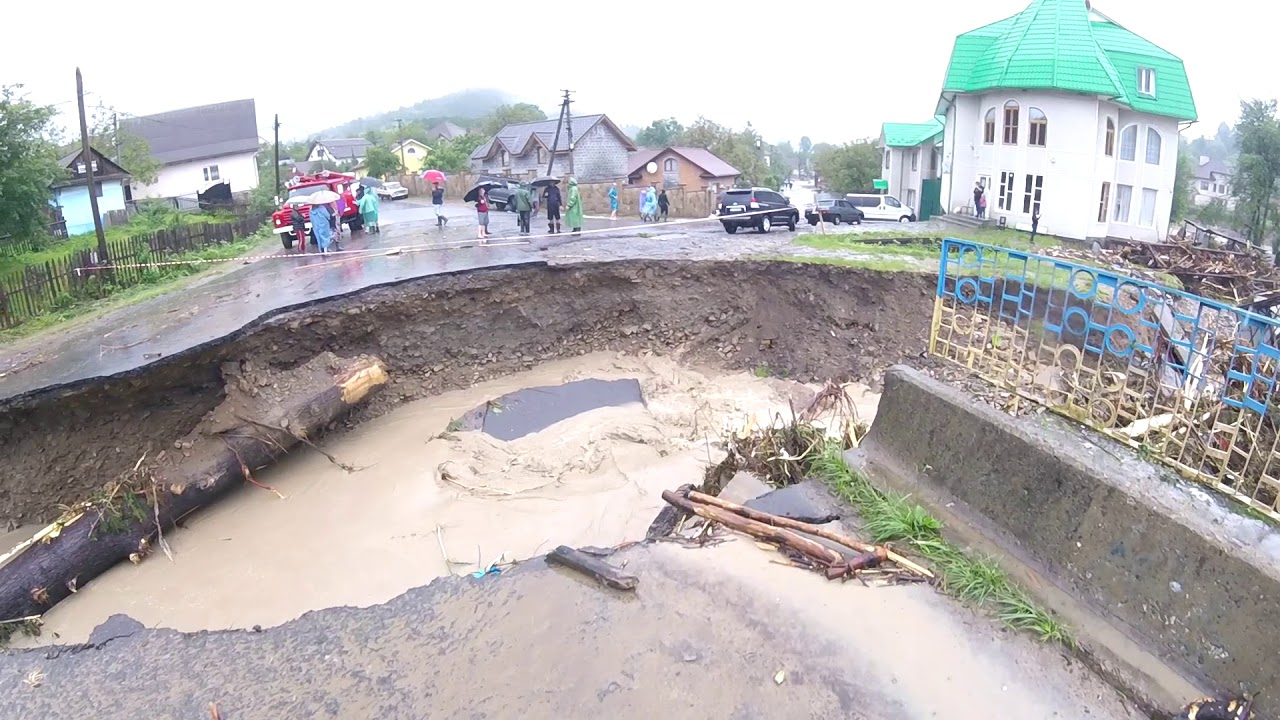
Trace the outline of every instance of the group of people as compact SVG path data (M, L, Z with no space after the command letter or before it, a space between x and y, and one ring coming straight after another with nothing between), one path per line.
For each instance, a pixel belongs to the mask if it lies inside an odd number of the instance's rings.
M642 221L648 222L668 219L670 204L665 188L659 191L652 185L642 193L640 208L640 214ZM610 189L608 194L610 205L610 220L616 220L619 207L619 198L618 187L616 183Z
M581 232L584 218L581 196L576 178L570 178L568 182L567 202L557 183L553 183L546 186L541 195L541 205L546 209L549 234L559 234L562 230L562 206L564 210L563 222L576 234ZM531 218L539 209L539 199L529 187L522 185L515 190L510 199L518 214L519 234L530 235ZM488 237L489 211L489 199L487 189L482 186L478 191L476 203L478 239L485 243Z
M320 253L327 253L341 250L342 228L342 218L347 208L346 196L339 192L337 201L330 203L310 206L309 218L302 213L300 206L293 204L290 215L290 222L296 238L299 253L307 252L308 237L307 222L311 223L311 234ZM357 186L355 198L356 207L360 215L364 231L370 233L379 233L379 199L374 189L362 186Z

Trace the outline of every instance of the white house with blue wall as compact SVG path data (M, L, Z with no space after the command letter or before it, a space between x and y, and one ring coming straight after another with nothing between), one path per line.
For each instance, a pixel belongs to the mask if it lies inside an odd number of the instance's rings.
M94 220L90 200L87 174L91 165L94 176L94 186L100 215L104 218L108 212L126 209L126 203L132 199L130 187L131 176L121 167L91 147L90 156L87 164L81 149L77 149L61 159L60 163L67 171L65 178L52 184L52 204L60 208L69 236L94 231Z

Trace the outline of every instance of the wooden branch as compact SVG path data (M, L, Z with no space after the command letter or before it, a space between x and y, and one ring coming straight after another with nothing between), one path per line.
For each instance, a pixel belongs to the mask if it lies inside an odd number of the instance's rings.
M133 501L145 506L145 512L132 512L86 504L40 532L34 540L14 550L0 570L0 617L19 617L42 613L125 558L141 560L159 533L193 511L213 503L225 493L252 479L252 471L271 464L306 437L313 435L387 383L386 367L374 357L347 361L332 383L296 400L283 410L289 429L246 423L207 438L220 446L216 451L195 454L143 487L122 487L122 492L133 495ZM112 531L102 527L106 512L117 513Z
M637 577L624 574L618 569L597 557L567 546L561 545L546 556L547 564L557 564L583 574L610 588L626 591L633 591L640 581Z
M784 546L826 566L838 568L846 565L844 558L840 553L819 543L779 527L756 521L710 505L696 503L669 490L663 490L662 495L663 500L678 508L759 539Z
M690 501L719 508L758 522L777 527L800 531L843 545L863 554L873 554L883 550L887 558L904 569L928 578L935 577L931 571L889 549L862 542L820 526L768 513L727 501L720 498L695 491L690 491L687 496Z

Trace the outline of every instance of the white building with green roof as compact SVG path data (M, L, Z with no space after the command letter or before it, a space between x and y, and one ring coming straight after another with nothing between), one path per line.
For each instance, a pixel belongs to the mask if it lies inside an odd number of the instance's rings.
M957 36L936 113L945 119L941 148L940 195L947 212L973 214L975 182L986 188L988 217L1015 227L1028 228L1034 211L1041 213L1040 231L1074 239L1121 238L1157 241L1168 233L1181 124L1196 121L1196 109L1182 61L1090 7L1087 0L1034 0L1022 13Z

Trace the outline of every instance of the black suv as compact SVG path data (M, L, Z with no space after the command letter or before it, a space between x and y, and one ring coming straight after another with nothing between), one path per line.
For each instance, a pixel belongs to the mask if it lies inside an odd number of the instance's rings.
M514 179L495 176L481 176L480 181L487 181L499 184L487 190L487 197L492 208L497 211L509 210L514 212L514 204L512 200L512 195L523 183Z
M806 210L805 216L807 221L810 225L816 225L821 220L837 225L843 222L851 224L861 224L864 219L864 212L853 205L849 200L841 199L818 199L815 207Z
M799 212L786 197L775 191L764 188L735 188L724 192L719 207L719 219L727 232L733 234L740 228L749 227L766 234L774 225L785 225L790 230L794 231L799 220Z

